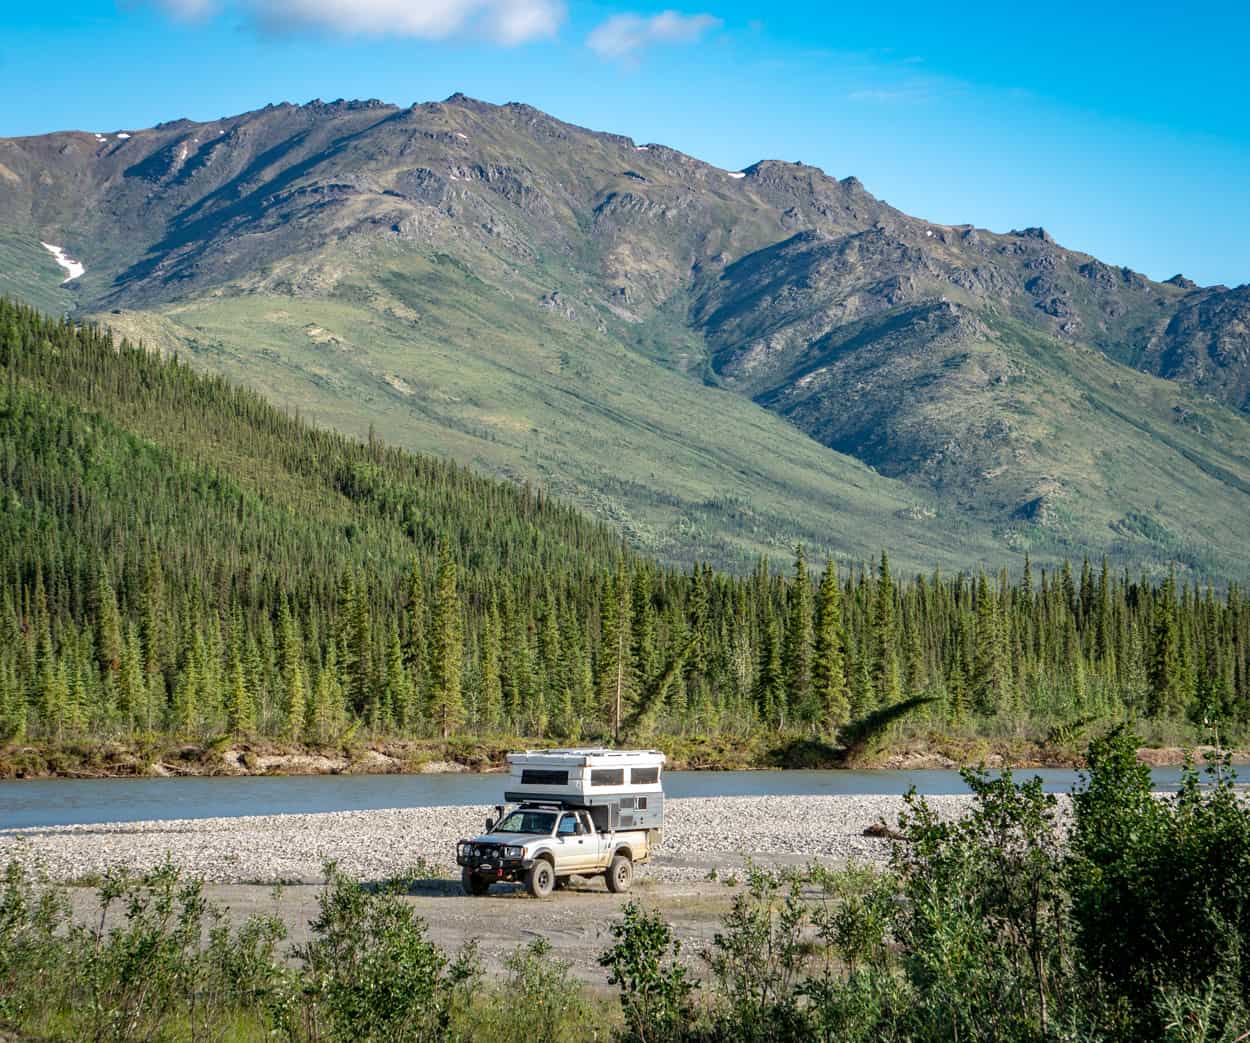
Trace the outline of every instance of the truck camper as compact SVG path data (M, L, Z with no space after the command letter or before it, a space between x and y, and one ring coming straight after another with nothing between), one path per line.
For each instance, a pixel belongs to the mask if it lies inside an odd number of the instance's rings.
M501 803L486 824L486 834L457 843L457 860L466 894L483 896L496 881L523 881L533 896L545 897L574 877L603 875L610 891L623 893L632 885L634 865L650 861L651 852L661 841L664 804L662 781L664 754L653 750L616 750L590 748L534 750L508 754L510 772Z

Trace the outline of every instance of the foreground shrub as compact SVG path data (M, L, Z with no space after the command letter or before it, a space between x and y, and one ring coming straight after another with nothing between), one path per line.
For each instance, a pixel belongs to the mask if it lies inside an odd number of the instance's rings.
M594 1009L584 996L580 984L571 977L572 964L551 956L551 944L540 937L513 952L505 961L507 977L500 991L478 998L456 1022L456 1037L468 1040L488 1040L492 1043L580 1043L594 1039L608 1039L609 1032L604 1028L601 1035L595 1024L602 1021L601 1012Z
M1083 965L1091 973L1089 1003L1103 1033L1125 1039L1159 1038L1199 1024L1207 1027L1200 1038L1217 1039L1226 1031L1250 1029L1250 951L1250 805L1236 793L1228 763L1213 761L1209 766L1209 786L1200 786L1198 772L1187 764L1179 793L1161 798L1151 795L1149 770L1135 760L1136 737L1123 728L1089 746L1089 784L1075 795L1075 819L1068 878L1072 896L1075 936Z
M454 961L426 936L426 925L401 897L388 888L373 893L328 864L326 886L319 896L319 916L311 925L313 940L292 950L304 963L305 1004L300 1014L302 1029L310 1038L343 1041L409 1041L416 1043L438 1043L450 1039L453 1010L466 1002L467 988L477 975L476 954L469 946ZM288 1020L287 1031L296 1032L297 1026Z
M69 903L63 892L49 888L37 890L17 862L10 862L5 869L0 896L0 1026L19 1026L48 1003L50 985L58 980L66 961L65 946L57 934L69 919Z
M955 822L940 822L925 802L911 795L899 823L908 843L896 846L892 865L899 881L900 899L892 929L907 980L915 993L912 1028L917 1039L1041 1039L1050 1034L1055 1006L1066 1005L1072 979L1062 852L1055 822L1056 798L1044 793L1039 778L1017 785L1008 770L994 780L983 772L966 771L963 776L975 795L972 811Z
M209 1041L227 1038L241 1023L262 1032L267 1010L288 974L276 962L275 949L285 932L278 919L266 917L253 918L236 931L230 928L223 913L205 901L202 880L187 879L169 864L137 877L124 870L109 870L99 888L99 913L89 925L72 921L66 893L54 887L37 887L16 864L9 864L0 896L0 1023L21 1034L57 1039L112 1041L171 1038Z
M620 987L620 999L625 1021L625 1038L640 1043L683 1040L689 1037L692 1015L691 998L697 987L680 958L681 945L673 936L671 927L656 913L647 911L635 900L624 906L622 919L612 924L610 930L615 942L598 960L609 972L609 982Z

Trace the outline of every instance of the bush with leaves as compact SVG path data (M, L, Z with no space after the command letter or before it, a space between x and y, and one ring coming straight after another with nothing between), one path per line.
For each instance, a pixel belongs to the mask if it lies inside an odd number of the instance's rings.
M803 976L812 950L806 932L810 925L808 905L802 898L803 875L772 871L748 863L745 889L735 896L731 910L724 918L723 926L703 954L715 980L720 1001L715 1015L716 1035L735 1040L779 1040L808 1038L807 1022L796 989Z
M116 1041L163 1038L209 1041L223 1039L241 1022L262 1032L273 997L282 991L290 974L275 961L276 946L286 932L281 922L271 917L254 918L232 931L223 912L206 901L201 880L186 878L169 863L138 877L121 868L107 871L98 890L99 909L90 922L74 921L64 892L50 886L38 888L15 862L6 869L0 905L0 1023L22 1034L58 1039Z
M692 996L698 987L688 968L680 959L681 943L674 938L672 928L655 912L645 910L636 900L624 906L622 919L611 924L610 931L616 942L599 957L599 963L609 969L609 982L620 987L620 1000L625 1019L625 1039L635 1043L662 1043L692 1038Z
M1051 1033L1054 1008L1066 1003L1071 974L1061 840L1055 821L1056 801L1036 778L1017 785L1009 771L994 779L981 771L964 771L963 776L975 795L971 812L955 822L941 822L923 799L910 794L899 826L907 842L895 846L892 864L899 881L901 903L893 928L907 980L915 992L914 1029L919 1038L1042 1039Z
M58 934L69 916L69 904L64 892L49 887L38 891L17 862L10 862L5 868L0 889L0 1027L19 1027L33 1013L47 1004L52 985L59 981L64 957L64 945Z
M477 1002L457 1022L457 1037L465 1039L489 1040L494 1043L579 1043L600 1037L592 1027L594 1014L579 984L571 978L571 963L553 957L550 942L538 936L528 946L520 947L505 959L507 978L500 991Z
M1104 1036L1126 1039L1157 1038L1187 1025L1206 1024L1205 1038L1218 1039L1226 1031L1250 1029L1250 806L1234 787L1234 776L1226 761L1214 759L1208 766L1209 785L1203 787L1192 764L1185 767L1179 792L1167 797L1152 796L1149 770L1136 760L1137 737L1122 727L1089 746L1088 785L1075 794L1075 820L1068 871L1077 946L1088 977L1090 1007Z
M371 892L330 864L326 865L327 884L319 896L319 916L311 923L312 940L293 949L293 954L304 961L306 1004L301 1012L307 1036L342 1041L406 1041L432 1043L450 1039L453 1012L467 1001L467 990L478 974L476 951L469 945L453 960L427 937L425 924L402 898L389 889Z

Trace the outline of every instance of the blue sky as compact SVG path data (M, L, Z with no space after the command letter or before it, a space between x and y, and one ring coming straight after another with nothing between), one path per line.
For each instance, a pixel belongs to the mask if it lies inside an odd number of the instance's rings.
M402 104L445 97L457 90L495 102L523 100L573 122L667 144L731 169L765 157L803 160L840 177L854 173L874 194L915 215L942 222L970 222L997 230L1042 224L1062 243L1162 279L1180 271L1203 283L1250 283L1250 75L1244 51L1250 32L1250 6L1210 3L1198 16L1179 4L894 4L762 3L757 0L701 0L677 7L554 0L66 0L56 5L7 4L0 18L0 136L59 129L118 130L180 117L209 118L256 108L270 101L374 97Z

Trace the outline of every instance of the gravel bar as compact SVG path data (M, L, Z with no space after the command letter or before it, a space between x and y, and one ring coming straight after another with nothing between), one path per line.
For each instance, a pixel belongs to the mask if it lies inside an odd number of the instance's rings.
M318 882L324 879L323 864L332 859L347 873L369 881L401 876L422 859L453 876L455 840L480 832L490 807L444 806L363 811L155 821L0 830L0 864L14 860L57 881L85 881L113 866L126 865L140 871L160 865L167 858L190 873L218 883ZM739 865L748 857L766 862L832 861L881 861L889 855L890 841L862 835L865 828L879 821L894 824L903 805L902 797L882 795L770 796L674 799L666 801L663 845L643 874L664 883L701 879L710 867ZM928 796L929 805L943 817L956 817L971 805L968 795Z

